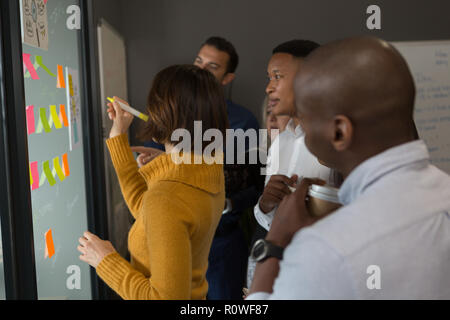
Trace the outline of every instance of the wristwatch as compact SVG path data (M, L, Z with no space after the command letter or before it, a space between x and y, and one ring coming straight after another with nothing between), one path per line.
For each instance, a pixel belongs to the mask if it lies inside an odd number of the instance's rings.
M251 254L251 258L255 260L257 262L261 262L270 257L274 257L282 261L284 248L275 245L269 241L268 241L264 239L260 239L255 242L255 243L252 249Z

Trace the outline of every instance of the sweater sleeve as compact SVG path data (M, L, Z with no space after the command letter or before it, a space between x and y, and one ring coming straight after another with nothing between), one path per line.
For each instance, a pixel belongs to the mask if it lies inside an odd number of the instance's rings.
M164 197L157 200L154 196L155 201L150 204L151 210L144 208L143 212L149 213L143 216L150 262L150 278L146 276L133 268L128 262L116 253L106 256L97 267L97 274L116 292L124 299L139 300L170 300L174 299L181 300L191 299L192 265L191 247L189 227L190 223L185 219L189 215L186 208L182 208L176 202Z
M129 145L127 134L123 134L113 138L107 139L106 143L110 152L111 157L120 185L123 196L134 218L137 218L140 209L142 205L142 200L144 192L147 190L147 185L143 177L139 174L136 160L134 158Z

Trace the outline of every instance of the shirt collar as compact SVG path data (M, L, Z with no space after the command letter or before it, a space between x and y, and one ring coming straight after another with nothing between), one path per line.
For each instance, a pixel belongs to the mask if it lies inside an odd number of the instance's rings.
M389 149L363 162L355 168L345 180L341 187L338 195L342 204L347 205L353 201L366 190L365 189L383 176L393 171L419 161L429 161L429 154L425 143L421 140L416 140Z
M297 138L302 136L304 132L303 131L300 125L298 125L296 126L293 118L291 118L288 122L285 130L289 132L295 136Z

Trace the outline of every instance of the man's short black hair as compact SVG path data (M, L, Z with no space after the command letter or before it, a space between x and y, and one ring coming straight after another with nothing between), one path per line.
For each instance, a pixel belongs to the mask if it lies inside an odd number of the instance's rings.
M304 58L310 54L314 50L320 46L319 44L313 41L307 40L299 40L294 40L288 41L279 45L273 49L272 54L281 53L286 53L298 58Z
M237 53L234 47L230 42L225 39L221 37L214 36L209 38L203 43L201 47L207 45L215 47L217 50L225 52L229 55L229 59L226 73L234 73L237 68L239 62L239 58Z

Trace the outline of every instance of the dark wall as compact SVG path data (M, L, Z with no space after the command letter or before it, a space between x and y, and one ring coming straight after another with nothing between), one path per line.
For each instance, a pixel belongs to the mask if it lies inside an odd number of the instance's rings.
M93 6L95 23L97 24L100 19L103 18L112 26L119 31L121 30L122 21L121 18L121 2L118 0L91 0Z
M134 0L94 0L114 26L114 20L127 41L129 101L138 109L144 109L147 93L153 77L159 70L171 64L180 63L192 63L201 43L210 35L218 35L227 38L235 45L240 56L240 62L232 93L233 100L247 107L260 119L260 110L266 83L266 66L274 46L282 42L295 38L308 38L322 43L336 39L355 35L366 34L376 35L390 41L411 40L450 39L450 0L385 0L381 1L367 0L271 0ZM382 10L382 31L371 31L366 28L366 8L371 4L378 4Z

